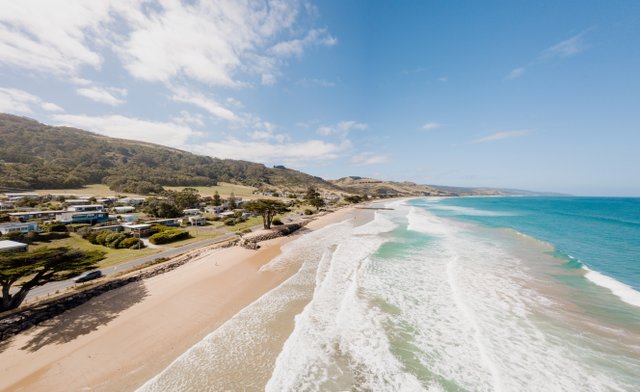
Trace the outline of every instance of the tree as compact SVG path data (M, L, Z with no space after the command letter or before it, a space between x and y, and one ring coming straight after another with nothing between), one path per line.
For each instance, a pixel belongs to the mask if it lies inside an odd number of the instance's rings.
M179 192L171 192L168 197L173 200L177 208L181 210L198 207L201 199L199 193L196 189L192 188L185 188Z
M237 208L237 203L234 192L231 192L229 198L227 199L228 207L231 211L232 210Z
M181 212L172 201L168 200L152 197L147 199L146 203L145 212L150 215L160 218L175 218L181 216L182 214Z
M215 191L214 195L213 196L213 205L216 206L220 206L221 204L221 198L218 192L219 191Z
M277 214L281 214L289 211L286 205L279 201L275 200L258 200L244 204L243 208L248 211L262 216L263 220L263 227L270 230L273 219Z
M319 210L319 208L324 206L325 202L321 197L319 193L313 186L309 187L306 193L304 198L307 203L316 208L316 210Z
M84 251L63 247L58 248L44 248L29 252L4 252L0 253L0 284L2 291L2 300L0 304L0 312L17 308L24 300L29 291L35 287L43 285L49 282L63 280L97 267L97 262L104 258L104 252L98 251ZM10 291L11 287L16 284L20 287L18 291L11 295Z

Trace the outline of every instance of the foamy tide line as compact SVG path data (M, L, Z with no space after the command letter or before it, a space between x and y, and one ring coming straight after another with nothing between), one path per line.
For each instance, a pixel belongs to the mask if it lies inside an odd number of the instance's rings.
M593 270L583 265L582 268L587 271L585 274L585 278L597 285L605 288L611 291L616 296L626 303L635 306L640 307L640 293L628 285L608 276Z

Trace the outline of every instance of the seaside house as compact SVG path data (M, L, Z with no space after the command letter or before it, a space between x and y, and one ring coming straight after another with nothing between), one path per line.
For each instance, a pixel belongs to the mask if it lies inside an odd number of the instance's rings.
M66 224L89 224L93 225L95 224L107 222L109 219L109 213L102 211L94 211L80 212L68 211L56 215L56 221Z
M153 225L155 224L164 226L173 227L179 227L181 223L182 219L180 218L168 218L164 219L159 219L146 221L145 223Z
M134 206L143 204L145 202L145 198L144 198L125 197L118 200L117 201L118 204L129 205L130 205Z
M115 232L120 232L124 230L122 226L123 225L117 224L115 225L101 226L91 227L90 230L93 231L98 231L107 230Z
M118 214L124 214L129 213L135 211L135 207L131 206L116 206L118 207L114 207L114 211Z
M225 207L221 205L219 206L209 206L205 207L205 212L215 214L222 213L225 209Z
M196 216L189 216L188 219L189 223L193 226L202 226L207 224L207 221L205 217L198 215Z
M28 248L28 245L23 243L18 242L9 240L0 240L0 252L26 252Z
M41 196L36 193L32 192L24 192L20 193L5 193L6 198L11 202L12 202L23 199L36 199L40 197Z
M202 212L200 210L196 208L191 208L193 209L186 209L182 211L183 215L198 215Z
M151 234L153 230L151 224L146 223L144 224L126 224L122 225L125 232L130 233L138 237L145 237Z
M82 205L79 205L69 206L66 211L76 212L80 212L99 211L103 211L104 207L100 204L86 204Z
M33 211L13 212L8 214L11 220L15 222L26 222L32 220L51 220L55 219L56 215L65 211L61 210L46 210L44 211Z
M88 205L89 203L89 198L80 198L76 199L68 199L63 202L69 206L75 206Z
M34 231L38 231L38 222L27 222L21 223L23 222L17 223L8 223L0 224L0 234L4 235L8 234L17 233L25 234Z

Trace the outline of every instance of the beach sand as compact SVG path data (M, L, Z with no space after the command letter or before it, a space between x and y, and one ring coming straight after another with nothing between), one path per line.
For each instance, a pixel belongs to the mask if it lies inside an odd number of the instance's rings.
M0 391L119 391L134 390L161 371L176 358L239 311L288 278L296 271L258 272L259 268L278 255L281 246L302 234L296 234L261 243L261 248L256 251L237 247L213 250L170 272L111 291L0 344ZM318 218L309 224L305 230L314 230L332 223L354 218L358 214L350 207Z

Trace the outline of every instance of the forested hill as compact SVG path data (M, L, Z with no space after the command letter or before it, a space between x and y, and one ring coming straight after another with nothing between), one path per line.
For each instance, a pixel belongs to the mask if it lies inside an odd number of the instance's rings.
M115 191L147 194L162 191L161 186L203 186L214 185L219 181L229 182L259 187L264 185L295 190L302 189L312 185L324 189L337 189L337 187L317 177L286 168L269 168L264 165L245 161L211 158L163 146L128 140L116 139L73 128L48 126L31 119L0 113L0 187L23 189L52 189L73 188L91 184L104 183Z

